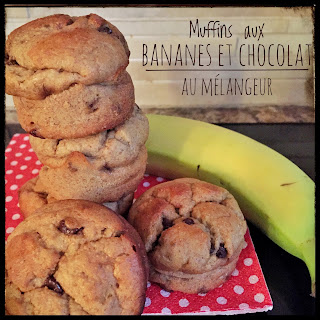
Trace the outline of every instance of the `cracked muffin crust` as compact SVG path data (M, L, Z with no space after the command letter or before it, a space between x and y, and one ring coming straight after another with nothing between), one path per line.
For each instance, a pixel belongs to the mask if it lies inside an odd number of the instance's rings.
M69 88L73 84L90 85L103 82L114 82L128 65L130 52L126 40L120 31L112 24L96 14L90 14L85 16L73 17L63 14L57 14L34 20L16 29L8 35L5 48L6 68L5 72L6 80L6 93L31 99L43 99L53 93L58 93Z
M124 196L135 191L143 177L146 168L147 158L147 151L145 146L143 145L140 150L137 157L131 162L124 166L115 167L111 168L107 166L103 166L96 168L91 164L89 159L83 154L79 152L73 152L69 157L69 161L57 168L51 168L47 166L43 166L39 172L39 178L34 187L34 192L46 193L58 200L67 199L83 199L93 201L99 203L117 201Z
M45 205L33 215L21 222L8 238L5 254L6 282L5 302L7 314L15 315L128 315L141 314L144 307L148 270L144 245L135 229L122 217L101 205L81 200L64 200Z
M76 139L41 139L30 135L29 138L30 143L39 160L44 164L52 168L56 168L61 166L68 161L72 152L79 152L85 155L90 162L92 166L98 169L104 166L111 168L126 165L133 161L138 155L141 148L145 143L148 137L149 129L148 119L136 104L132 114L128 120L114 128L94 135Z
M37 192L34 190L36 183L37 185L38 176L29 180L19 189L18 193L19 201L19 205L20 209L23 214L24 218L26 218L34 213L35 211L48 203L51 203L58 200L49 194L44 192ZM101 204L110 209L116 213L122 215L126 215L133 202L134 194L133 192L128 194L124 194L119 200L111 202L105 202Z
M245 244L244 237L247 227L244 217L234 197L225 189L200 180L188 178L182 178L160 184L149 189L138 198L129 211L128 220L139 233L145 245L150 263L150 279L168 290L176 290L189 293L206 292L220 285L227 279L234 269L241 251Z
M131 116L135 104L134 87L130 75L125 70L116 83L112 84L101 83L91 85L75 84L60 93L52 94L41 100L33 100L21 97L15 96L13 98L19 121L23 129L35 137L53 139L64 139L79 138L98 133L106 130L111 129L127 120Z

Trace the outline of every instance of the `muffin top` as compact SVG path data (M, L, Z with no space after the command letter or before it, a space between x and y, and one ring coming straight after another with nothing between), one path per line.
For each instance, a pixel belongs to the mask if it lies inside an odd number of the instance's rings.
M239 255L239 249L243 244L244 235L247 228L244 217L234 197L225 189L200 180L188 178L182 178L156 185L148 190L134 203L129 212L128 221L136 228L145 244L149 259L151 264L156 270L164 272L174 272L196 274L208 272L225 264L235 255Z

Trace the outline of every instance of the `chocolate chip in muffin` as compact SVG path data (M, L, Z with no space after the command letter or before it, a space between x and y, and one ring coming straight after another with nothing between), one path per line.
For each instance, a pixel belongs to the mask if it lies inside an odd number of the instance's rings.
M68 169L72 172L76 172L79 170L77 168L73 167L71 162L68 162Z
M194 220L190 218L187 218L183 220L183 222L189 225L190 225L194 224Z
M210 255L212 255L214 253L215 249L214 245L215 244L211 243L210 250Z
M63 233L69 235L73 235L81 233L84 228L85 227L77 228L68 228L65 223L65 220L61 220L58 227L58 230Z
M9 60L5 63L8 65L19 65L16 60Z
M35 137L42 139L46 139L38 133L36 129L34 129L32 130L28 133Z
M173 226L173 221L168 219L165 217L163 217L162 220L163 230L167 229Z
M216 255L219 258L225 258L227 255L227 251L225 247L224 249L224 243L220 243L219 249L217 250Z
M94 100L88 104L88 109L89 107L90 112L94 112L98 110L99 109L96 105L99 99L100 98L98 98Z
M64 291L59 283L53 276L54 275L50 275L45 281L44 285L48 287L51 291L52 290L60 295L61 295L65 292Z
M120 237L120 236L125 234L125 232L123 231L117 231L114 236L116 237Z
M152 245L152 247L151 251L152 251L156 248L155 247L159 245L159 240L161 236L161 232L157 237L155 241Z
M48 197L48 193L42 192L38 192L39 197L43 199L46 199Z
M67 26L72 24L75 22L71 19L69 19L66 24Z
M91 154L87 153L83 153L85 157L86 157L88 161L92 161L95 157Z
M106 164L101 168L104 170L110 173L114 170Z
M202 294L206 294L209 290L207 288L203 287L201 288L200 289L198 293Z
M51 95L53 93L52 90L43 85L42 88L43 93L43 97L46 98L46 97Z
M112 33L112 31L108 25L106 24L101 25L98 29L99 32L104 32L110 34Z

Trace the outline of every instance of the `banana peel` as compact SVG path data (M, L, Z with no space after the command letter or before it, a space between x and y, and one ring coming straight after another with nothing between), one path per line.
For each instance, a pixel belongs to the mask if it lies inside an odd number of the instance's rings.
M308 268L311 279L311 295L315 297L315 183L300 168L276 151L246 136L225 128L199 121L172 116L147 114L150 128L149 137L146 145L148 152L148 159L147 172L156 175L171 179L182 177L191 177L206 181L226 188L235 196L246 218L260 229L274 242L289 253L303 260Z

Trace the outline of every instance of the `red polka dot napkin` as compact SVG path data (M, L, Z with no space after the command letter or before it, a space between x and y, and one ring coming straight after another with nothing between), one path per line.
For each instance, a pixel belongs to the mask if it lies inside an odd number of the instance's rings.
M148 286L143 314L149 315L154 314L160 315L181 314L208 315L251 313L272 310L273 304L248 230L245 236L246 246L241 253L236 268L233 272L229 280L219 287L206 293L192 294L188 294L176 291L170 292L161 289L158 285L148 282ZM29 138L27 134L15 134L9 144L5 151L5 203L6 201L5 239L23 219L18 202L18 189L26 182L37 175L42 165L33 151L29 142ZM155 185L167 181L163 178L145 174L144 178L138 187L135 193L135 199L141 195L147 189Z

